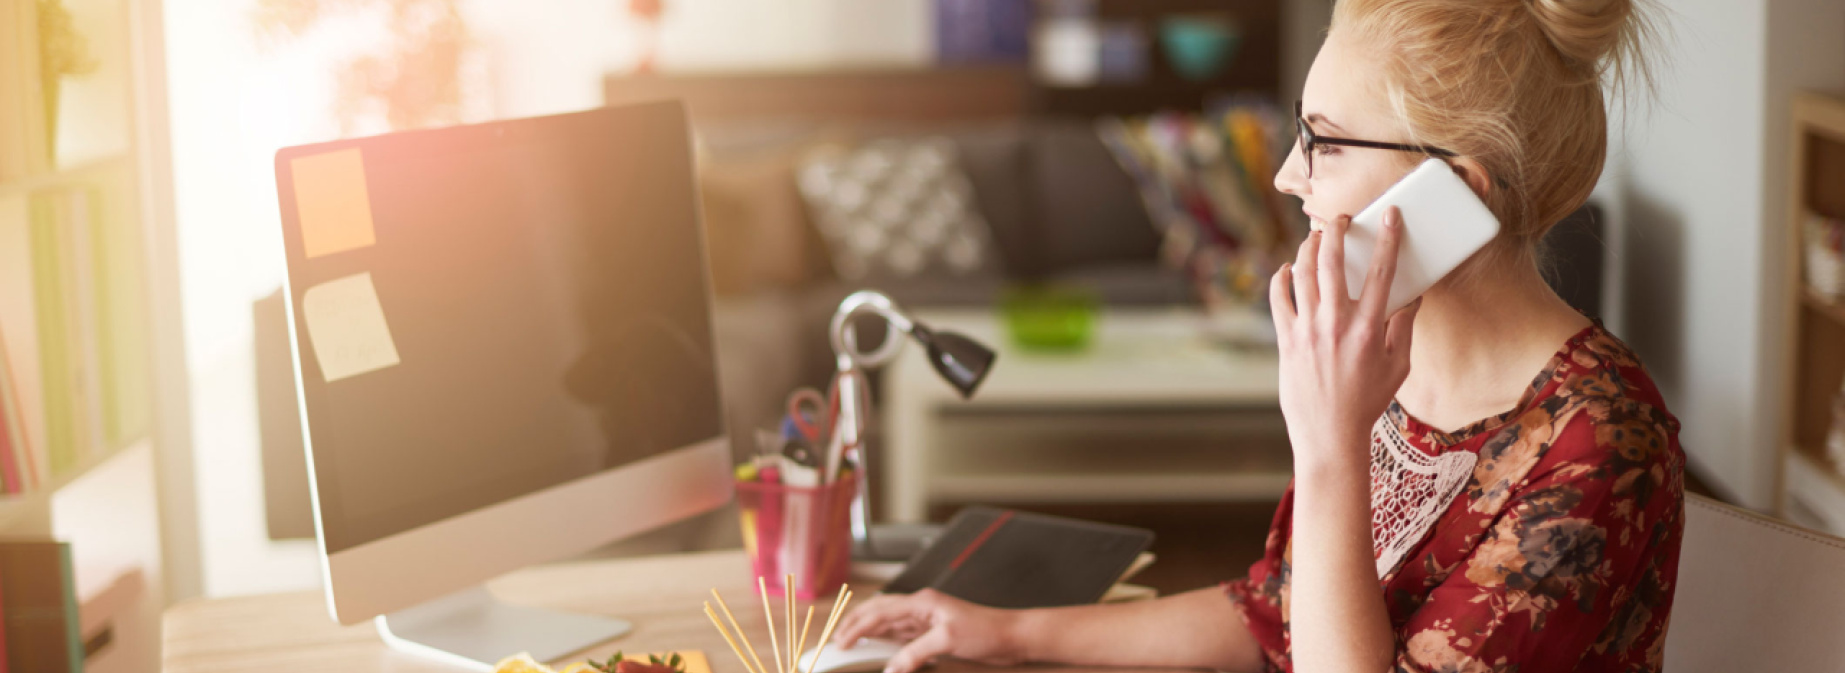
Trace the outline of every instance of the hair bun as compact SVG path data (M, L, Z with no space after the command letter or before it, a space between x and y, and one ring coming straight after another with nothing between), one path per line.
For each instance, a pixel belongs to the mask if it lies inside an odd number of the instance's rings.
M1618 67L1634 53L1643 30L1636 6L1638 0L1525 0L1549 40L1565 58L1598 72L1610 66Z

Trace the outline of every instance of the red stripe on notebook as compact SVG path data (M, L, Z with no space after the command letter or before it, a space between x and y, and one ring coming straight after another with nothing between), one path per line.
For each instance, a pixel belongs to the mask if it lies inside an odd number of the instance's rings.
M964 549L949 565L950 570L958 569L971 555L975 550L981 546L1007 521L1013 516L1014 511L1008 510L1003 512Z

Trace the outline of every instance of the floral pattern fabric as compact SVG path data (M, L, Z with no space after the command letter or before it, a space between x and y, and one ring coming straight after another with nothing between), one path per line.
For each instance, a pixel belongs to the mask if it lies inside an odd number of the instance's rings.
M1514 409L1449 434L1425 425L1392 403L1385 416L1416 449L1433 455L1453 451L1477 452L1478 460L1465 488L1399 565L1379 580L1397 639L1396 671L1456 673L1515 671L1520 673L1660 671L1683 530L1683 454L1677 440L1679 423L1665 408L1656 387L1627 346L1595 324L1572 337L1543 370ZM1289 589L1293 488L1283 498L1270 529L1263 558L1251 567L1247 577L1223 584L1263 651L1270 670L1291 671Z

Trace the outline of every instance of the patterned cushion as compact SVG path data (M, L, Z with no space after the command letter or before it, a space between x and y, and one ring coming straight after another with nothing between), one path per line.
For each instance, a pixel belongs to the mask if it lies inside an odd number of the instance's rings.
M956 277L995 274L990 229L977 208L973 186L961 166L953 142L939 136L914 139L888 138L871 141L855 148L832 146L816 149L799 167L798 185L832 258L834 269L841 279L852 282L907 279L925 274Z

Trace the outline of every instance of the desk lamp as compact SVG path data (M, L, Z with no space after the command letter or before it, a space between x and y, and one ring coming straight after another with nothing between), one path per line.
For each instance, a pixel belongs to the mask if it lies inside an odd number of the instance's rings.
M831 320L830 335L836 358L839 409L828 451L829 460L851 458L857 467L858 488L851 512L855 557L865 560L903 560L927 544L936 527L893 524L881 525L876 536L870 523L868 466L861 436L871 412L865 373L891 362L905 344L898 332L909 335L925 348L931 367L965 399L970 398L989 372L997 356L992 349L964 335L949 331L931 329L907 315L888 296L874 291L858 291L842 301ZM877 349L869 353L860 350L852 324L854 319L866 313L884 318L890 330ZM829 474L837 474L837 464L828 464Z

